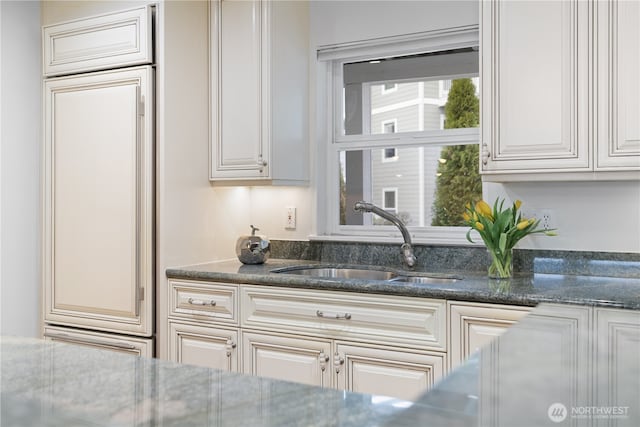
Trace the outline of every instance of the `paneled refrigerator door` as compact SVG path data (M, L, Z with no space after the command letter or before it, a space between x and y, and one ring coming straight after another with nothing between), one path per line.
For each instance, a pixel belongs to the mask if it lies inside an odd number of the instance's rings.
M45 127L44 150L44 315L46 323L82 327L151 337L153 330L153 165L153 70L150 65L132 68L50 79L44 82L44 119Z

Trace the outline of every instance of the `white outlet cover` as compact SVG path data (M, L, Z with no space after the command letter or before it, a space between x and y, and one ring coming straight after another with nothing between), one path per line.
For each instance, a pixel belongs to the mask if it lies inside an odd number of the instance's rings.
M296 207L286 207L285 210L285 229L293 230L296 229Z

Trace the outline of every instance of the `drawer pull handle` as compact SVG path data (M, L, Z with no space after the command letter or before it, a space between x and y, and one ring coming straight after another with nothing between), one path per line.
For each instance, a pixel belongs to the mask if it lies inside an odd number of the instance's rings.
M190 298L189 298L187 302L191 305L204 306L216 306L216 301L212 300L207 301Z
M329 314L325 314L325 313L317 309L316 313L317 317L325 318L344 319L348 320L352 318L350 313L346 313L342 314L338 313L333 314L333 313Z
M57 333L45 332L44 336L48 338L61 340L74 343L81 344L85 344L103 346L122 349L129 350L136 350L136 346L126 343L118 341L104 341L97 339L86 337L77 337L62 333Z

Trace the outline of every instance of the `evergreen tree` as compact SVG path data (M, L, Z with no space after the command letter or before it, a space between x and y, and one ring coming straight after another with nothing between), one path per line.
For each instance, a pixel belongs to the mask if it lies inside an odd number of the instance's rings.
M436 181L436 191L434 204L432 209L433 213L432 226L459 226L464 225L462 216L466 202L474 202L482 198L482 186L479 171L479 148L477 144L469 145L447 146L441 150L441 161L438 167L438 175ZM475 87L470 78L453 80L445 108L445 129L475 127L479 125L479 100L475 95Z

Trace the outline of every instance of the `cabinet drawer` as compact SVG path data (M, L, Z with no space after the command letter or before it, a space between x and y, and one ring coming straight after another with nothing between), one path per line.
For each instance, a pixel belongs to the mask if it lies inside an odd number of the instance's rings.
M375 295L367 295L339 292L312 291L301 289L292 289L256 287L242 287L242 327L264 328L286 332L299 332L308 335L313 334L338 338L347 338L379 343L395 343L420 348L428 348L442 351L446 349L446 306L444 301L418 298L410 298Z
M235 285L204 282L198 282L175 280L169 280L170 294L169 298L170 308L170 316L174 318L195 319L202 321L212 321L238 325L238 289Z
M44 329L44 338L47 340L58 341L76 345L109 350L117 352L147 357L152 357L154 345L153 338L139 338L112 334L89 331L72 329L47 325Z
M139 8L50 25L43 27L43 70L45 76L49 76L99 70L117 67L153 63L153 45L152 30L153 9L150 5Z

